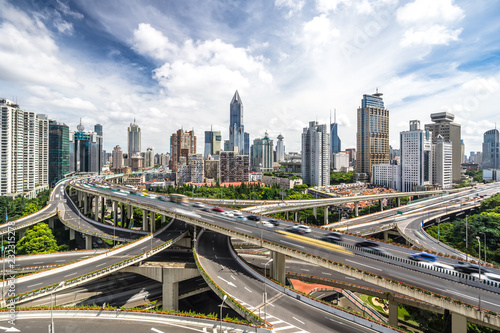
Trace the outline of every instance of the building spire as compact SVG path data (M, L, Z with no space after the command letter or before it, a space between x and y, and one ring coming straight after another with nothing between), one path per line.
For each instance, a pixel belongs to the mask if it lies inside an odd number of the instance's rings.
M238 90L236 90L231 102L231 104L238 103L240 103L241 105L242 102L238 92Z
M336 109L334 109L334 123L336 123Z

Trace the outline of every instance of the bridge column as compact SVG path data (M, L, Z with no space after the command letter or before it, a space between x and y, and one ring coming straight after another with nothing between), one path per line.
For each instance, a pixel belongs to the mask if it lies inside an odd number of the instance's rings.
M388 241L388 235L389 235L388 231L384 231L383 233L384 241Z
M87 193L84 193L83 196L83 201L84 215L87 216L88 212L88 197Z
M289 213L287 210L285 217L286 216L287 221L289 218Z
M148 211L144 209L143 210L143 221L142 230L145 231L149 231L148 228Z
M400 207L401 205L401 197L398 197L397 200L397 206Z
M115 227L117 226L118 218L118 203L116 201L112 201L113 218L114 225Z
M355 208L355 217L358 217L359 215L359 202L355 202L354 204Z
M100 197L101 203L101 222L103 222L104 224L105 220L106 209L105 207L106 203L106 199L104 197Z
M165 224L166 218L165 214L164 216L163 214L161 217L161 223L162 225Z
M132 205L128 205L127 210L128 227L130 227L131 223L130 222L132 218L133 211L133 207Z
M98 222L99 222L99 196L95 196L94 199L94 205L95 203L94 212L94 220Z
M156 213L152 211L150 211L150 219L149 217L150 223L150 231L154 233L156 230L155 220L156 218Z
M456 313L451 312L451 332L454 333L467 333L467 319L466 317Z
M91 250L92 248L92 235L84 235L85 239L85 247L87 250Z
M286 274L285 259L285 255L274 251L271 251L271 257L273 260L272 264L271 262L270 274L271 278L283 284L287 283L286 282Z
M48 223L50 229L53 229L54 227L54 218L52 217L53 218L49 218Z
M380 211L383 211L383 199L379 199L380 209Z
M297 222L297 219L298 213L296 210L294 213L294 221Z
M26 229L20 229L22 230L18 230L18 238L20 239L24 237L26 232Z
M70 229L69 232L69 240L74 240L75 238L75 231L74 229Z
M316 219L317 217L317 207L314 207L313 210L313 214Z
M324 223L325 225L328 224L328 213L329 213L328 209L329 207L327 206L325 207L324 208Z
M390 296L389 299L389 325L396 327L398 327L398 304L394 299L394 297Z

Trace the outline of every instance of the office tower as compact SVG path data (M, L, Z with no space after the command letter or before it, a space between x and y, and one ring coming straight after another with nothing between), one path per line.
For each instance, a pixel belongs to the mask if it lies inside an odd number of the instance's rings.
M331 164L332 162L331 168L336 171L340 171L345 170L349 167L349 156L347 152L338 152L336 153L332 153Z
M303 183L310 185L321 186L325 186L330 184L330 136L325 125L318 125L317 121L309 122L309 127L303 128L302 139L302 173Z
M431 119L434 123L425 125L425 130L428 130L432 132L433 143L436 143L437 137L440 134L446 142L451 142L452 146L453 161L452 166L452 181L455 183L459 183L461 179L461 146L461 126L453 122L455 116L453 114L446 112L441 112L432 114L431 115Z
M102 171L101 164L102 166L102 146L99 145L101 137L95 132L84 132L85 128L80 121L76 132L70 131L70 172L85 173L95 173L100 174Z
M189 154L196 154L196 137L194 134L194 129L188 132L181 129L171 135L171 148L172 170L177 173L177 166L179 162L181 157L184 157L187 162Z
M500 166L500 161L499 150L500 146L499 139L499 132L496 128L485 132L483 136L482 153L482 169L498 169Z
M136 123L134 118L134 122L129 125L127 132L128 130L128 155L129 159L137 153L141 153L141 130L140 128Z
M244 132L243 117L243 104L239 95L237 89L230 103L230 113L229 136L229 142L228 151L234 151L237 146L239 154L245 155L249 155L249 134Z
M331 153L336 153L341 151L341 141L338 135L338 125L336 122L336 110L334 110L334 123L331 122L331 112L330 115L330 126L331 146Z
M204 162L203 155L201 154L190 154L188 159L188 163L189 173L190 182L197 183L202 183L204 180Z
M69 163L69 128L66 124L51 120L49 122L49 182L50 186L54 186L58 181L64 178L64 176L70 172Z
M385 163L381 164L373 165L372 170L372 182L374 185L387 187L388 188L394 189L397 191L401 191L401 165Z
M100 153L97 167L99 171L100 172L101 172L105 163L104 164L105 159L103 147L103 128L101 124L97 124L95 125L94 126L94 132L97 134L96 139L97 148Z
M221 133L220 131L213 131L212 129L209 131L205 131L205 141L204 158L207 158L209 154L210 155L215 156L213 155L218 155L221 149L222 138Z
M160 160L159 164L162 166L167 167L169 167L170 159L170 154L168 153L165 154L163 153L161 154L160 155Z
M347 154L348 152L349 158L349 163L350 165L354 165L356 160L356 149L354 148L348 148L345 150Z
M223 145L224 149L222 150L226 151L230 151L230 141L228 140L224 140L224 147Z
M254 140L252 147L252 151L251 158L252 158L251 167L253 171L270 172L273 170L273 140L270 140L269 136L266 131L263 139L258 138Z
M433 146L433 185L439 185L443 189L452 188L452 145L450 142L446 142L442 136L438 135L436 138L436 142Z
M18 104L6 99L0 99L0 132L1 144L0 155L1 159L0 168L0 195L4 195L20 193L28 197L33 197L39 192L48 188L48 123L46 115L37 115L33 112L20 109Z
M379 93L378 88L376 93L372 95L364 94L361 102L361 106L357 111L357 137L356 160L356 174L366 174L369 181L373 165L385 163L389 163L389 110L385 109L382 97L383 93Z
M220 156L220 183L229 182L247 182L249 178L249 155L241 155L234 151L221 151Z
M276 162L281 162L285 160L285 148L283 140L284 138L280 133L277 138L278 139L276 147Z
M425 131L420 129L420 121L416 120L412 120L410 123L410 130L401 132L400 137L401 165L401 191L406 192L414 191L418 187L431 184L432 180L432 140L431 133L427 130Z
M141 155L143 159L143 167L146 168L153 168L154 166L154 148L150 147L148 147L146 151L147 152L141 152Z
M124 166L123 156L123 152L120 146L118 145L114 147L112 154L112 164L114 169L116 169L123 168Z

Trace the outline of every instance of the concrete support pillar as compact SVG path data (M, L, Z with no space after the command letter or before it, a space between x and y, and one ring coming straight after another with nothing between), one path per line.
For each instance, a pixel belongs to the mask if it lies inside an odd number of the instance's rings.
M164 215L162 215L161 218L161 224L164 225L166 220L166 216Z
M273 261L271 264L271 270L270 274L271 278L283 284L287 283L286 282L286 268L285 255L277 252L271 251L271 259L272 257Z
M328 224L328 215L329 211L328 209L329 207L327 206L325 207L324 208L324 223L325 225Z
M316 219L317 217L317 207L313 207L313 214Z
M467 319L466 317L456 313L451 312L451 332L454 333L467 333Z
M401 206L401 199L399 196L397 199L397 205L398 207Z
M18 239L20 239L24 237L26 232L26 229L20 229L22 230L18 230Z
M106 201L104 197L101 197L101 222L105 223L104 222L105 220L106 208L105 210Z
M113 216L114 226L117 226L118 220L118 202L114 201L112 201Z
M383 233L384 241L388 241L388 233L389 235L388 231L384 231Z
M390 297L389 300L389 325L396 327L398 327L398 303L392 298L394 297Z
M143 223L142 230L145 231L149 231L148 228L148 211L143 209Z
M379 201L380 207L380 211L383 211L383 199L380 199Z
M354 204L355 212L355 217L358 217L359 215L359 202L355 202Z
M294 213L294 221L297 222L297 219L298 213L296 210Z
M69 240L74 240L75 238L75 231L74 229L70 229L69 232Z
M91 250L92 248L92 238L94 238L90 235L84 235L85 239L85 247L87 250Z
M94 205L95 203L94 212L94 220L98 222L99 222L99 206L100 198L99 196L95 196L94 199Z
M48 221L49 228L52 229L54 228L54 222L55 222L54 218L50 218Z
M83 195L83 201L84 215L87 216L88 212L88 196L85 192Z
M151 211L150 214L150 229L152 233L153 231L153 234L156 230L155 220L156 218L156 213Z
M286 218L288 221L289 217L289 213L287 210L286 214Z

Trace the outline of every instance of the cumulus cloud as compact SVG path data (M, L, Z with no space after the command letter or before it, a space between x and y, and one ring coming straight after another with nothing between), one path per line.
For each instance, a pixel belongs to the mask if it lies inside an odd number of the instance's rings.
M417 24L422 25L430 23L444 22L446 23L461 20L464 16L463 10L459 7L453 4L453 0L416 0L413 2L409 3L397 10L397 20L402 24L410 24L408 25Z
M419 30L415 30L413 27L405 31L402 39L400 45L404 47L408 46L417 45L447 45L453 41L457 41L462 29L450 29L446 27L439 25L435 25Z
M289 9L288 15L289 17L293 15L294 13L299 12L301 11L306 1L302 0L275 0L275 7L280 8L285 8Z

